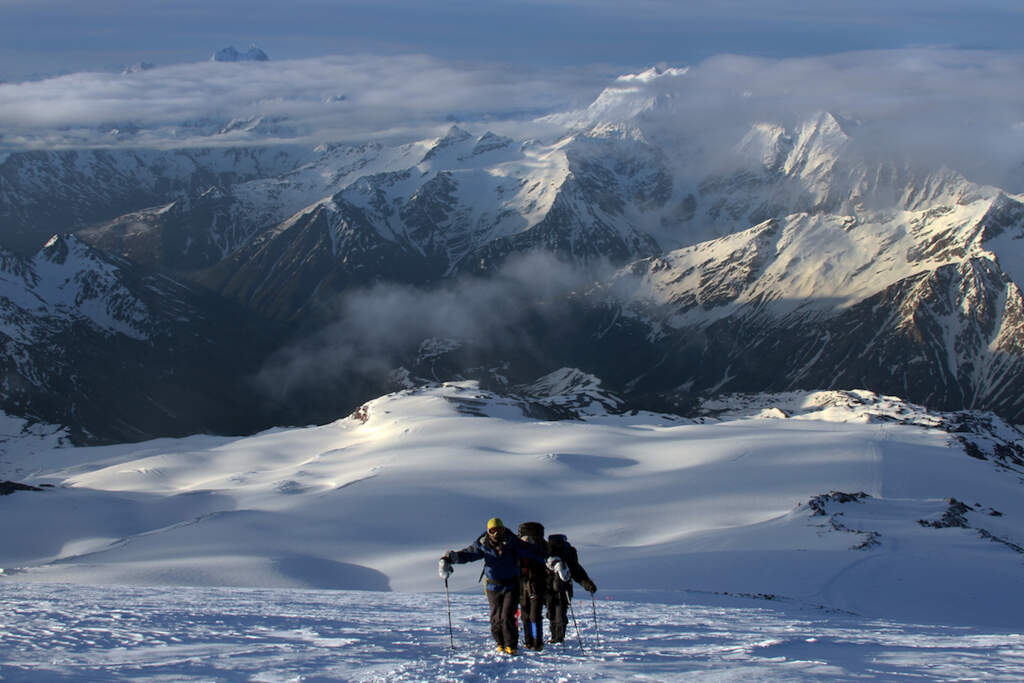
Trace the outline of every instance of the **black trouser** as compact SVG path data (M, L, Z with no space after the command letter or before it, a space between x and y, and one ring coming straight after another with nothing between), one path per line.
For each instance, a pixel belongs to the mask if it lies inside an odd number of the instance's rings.
M490 607L490 622L492 635L497 645L517 649L518 643L518 627L516 621L516 611L519 600L519 590L518 585L512 585L501 591L487 589L486 592Z
M543 610L545 602L543 593L528 586L523 592L520 604L520 613L524 635L524 646L528 648L540 649L543 645Z
M567 616L569 595L563 591L550 592L547 597L547 615L550 623L551 637L551 643L560 643L564 641L568 621Z

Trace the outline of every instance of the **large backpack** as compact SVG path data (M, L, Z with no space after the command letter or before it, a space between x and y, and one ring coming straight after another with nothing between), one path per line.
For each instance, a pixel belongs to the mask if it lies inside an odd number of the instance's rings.
M547 570L543 562L523 558L521 562L521 574L527 585L527 592L532 593L543 593L547 583ZM536 546L543 555L547 555L547 544L544 537L544 526L538 522L524 522L518 526L518 534L520 538Z
M568 540L566 534L552 534L548 539L548 547L551 555L555 555L568 562L570 554L575 550Z
M518 536L525 537L528 542L535 543L539 543L544 541L544 535L545 531L543 525L538 522L524 522L518 526Z
M548 537L548 551L550 555L559 557L572 572L576 571L572 568L578 564L578 555L576 550L569 542L566 535L562 534L553 534ZM562 591L567 591L570 596L572 595L572 581L564 582L556 574L550 573L549 582L550 589L558 593Z

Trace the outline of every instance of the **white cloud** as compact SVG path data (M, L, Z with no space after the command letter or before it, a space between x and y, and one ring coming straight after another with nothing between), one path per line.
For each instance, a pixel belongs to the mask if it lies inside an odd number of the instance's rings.
M115 143L108 130L138 131L124 142L131 145L193 144L229 120L264 116L288 120L281 135L319 141L364 138L392 134L419 135L448 118L513 117L566 105L597 86L593 76L578 77L584 72L562 69L543 73L521 69L510 71L498 65L455 65L424 56L411 55L394 57L334 56L315 59L240 64L202 63L181 65L128 74L79 73L41 81L0 85L0 140L6 148ZM223 139L241 144L250 141L246 135L238 134Z
M523 69L488 63L456 64L425 56L332 56L315 59L238 64L197 63L161 68L128 75L81 73L42 81L0 85L0 148L125 144L129 146L211 144L245 144L271 135L312 142L388 137L428 137L453 118L466 122L486 120L488 126L510 134L521 123L542 113L571 110L598 94L601 83L628 90L630 98L665 96L672 101L663 122L674 134L699 138L706 148L731 146L753 121L793 124L818 111L830 111L864 123L858 134L881 149L898 149L926 164L947 164L985 182L1001 182L1024 158L1024 92L1017 86L1024 75L1024 54L921 49L867 52L779 60L725 55L712 58L668 78L620 80L596 69ZM230 133L209 137L228 121L263 116L274 120L253 132L242 126ZM564 122L579 118L570 116L553 119Z
M669 70L661 77L619 78L589 110L549 118L561 122L612 120L635 113L638 102L659 102L645 121L646 131L696 142L708 155L700 161L706 165L715 163L715 151L731 150L755 122L778 124L792 128L821 112L830 112L860 124L854 134L863 151L911 161L929 167L947 165L979 181L1013 185L1024 158L1024 92L1016 86L1024 75L1024 54L922 49L866 52L780 60L727 55L711 58L685 71Z
M520 354L535 350L530 327L542 318L552 324L568 320L568 294L583 295L595 282L606 281L613 271L610 265L601 262L585 268L568 265L541 251L511 258L500 270L486 277L465 276L446 281L431 289L388 283L346 292L333 301L337 321L278 353L263 369L258 380L262 389L277 400L295 391L307 389L329 378L333 380L356 376L379 378L414 354L422 341L433 338L465 342L478 348L516 348Z

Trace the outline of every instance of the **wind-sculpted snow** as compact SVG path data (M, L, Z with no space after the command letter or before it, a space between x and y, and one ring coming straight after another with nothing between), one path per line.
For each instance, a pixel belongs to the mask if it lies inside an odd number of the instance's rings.
M301 590L97 587L41 584L4 586L5 627L0 634L0 675L11 680L111 681L115 680L400 681L616 681L640 678L663 680L777 680L798 681L913 678L932 680L984 679L990 681L1015 681L1024 673L1019 634L967 626L951 627L866 619L767 596L734 596L685 591L659 594L625 593L601 598L595 610L587 601L575 601L579 637L571 627L572 641L512 657L492 652L482 595L451 597L452 632L449 636L445 596L439 593L379 594L362 592Z

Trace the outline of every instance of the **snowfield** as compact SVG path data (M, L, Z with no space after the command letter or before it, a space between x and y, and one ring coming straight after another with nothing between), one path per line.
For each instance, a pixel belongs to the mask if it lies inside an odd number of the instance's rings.
M94 448L61 448L39 428L17 436L15 420L5 420L0 477L43 488L0 497L0 568L5 627L0 634L0 678L8 680L598 680L690 678L792 680L919 677L939 679L1019 680L1024 674L1020 624L1024 570L1024 471L1004 444L1020 444L1022 433L989 415L939 414L869 392L827 392L732 398L704 405L706 416L695 420L650 413L609 415L583 395L549 397L548 406L577 405L582 420L544 421L520 397L496 395L466 382L411 389L372 401L348 418L318 427L273 430L246 438L200 436ZM579 587L574 605L584 651L571 627L566 645L510 658L492 654L477 564L458 565L450 582L455 650L450 650L445 593L435 571L439 555L471 543L495 514L512 527L532 519L572 539L597 587L597 631L589 598Z
M165 681L439 681L738 680L820 680L909 679L1018 681L1024 668L1023 636L1013 633L991 633L977 628L909 624L864 618L782 602L688 592L650 596L657 601L601 600L597 606L598 628L595 632L592 605L576 601L578 629L565 644L511 657L492 652L484 597L452 595L453 636L449 635L444 594L273 589L141 588L19 584L4 586L5 629L0 639L0 676L3 680L88 681L160 680Z

